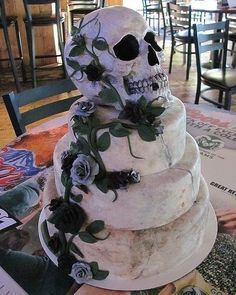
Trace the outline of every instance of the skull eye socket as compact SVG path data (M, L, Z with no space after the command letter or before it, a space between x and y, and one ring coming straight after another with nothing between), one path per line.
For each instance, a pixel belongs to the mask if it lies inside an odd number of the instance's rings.
M133 35L129 34L125 36L113 47L113 49L115 54L118 59L125 61L129 61L134 59L138 56L139 52L139 44L137 40Z
M161 47L159 46L155 40L155 34L152 32L147 32L144 38L144 40L148 43L153 47L155 51L159 52L162 51Z
M149 65L153 66L157 64L159 65L159 61L157 57L156 53L152 47L152 46L149 45L148 48L148 61Z

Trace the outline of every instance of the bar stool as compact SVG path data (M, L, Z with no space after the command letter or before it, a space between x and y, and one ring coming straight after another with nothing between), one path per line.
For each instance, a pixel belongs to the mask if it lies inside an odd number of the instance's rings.
M66 73L64 63L64 53L63 55L64 47L65 33L64 22L64 18L61 14L60 4L60 0L23 0L25 10L26 14L24 21L26 30L28 46L30 61L32 80L32 86L35 87L37 86L36 72L39 68L36 64L36 59L43 58L61 57L62 61L62 65L65 77ZM58 46L59 44L60 54L48 55L48 54L36 56L35 44L34 27L44 27L56 25L57 30ZM31 14L31 8L35 5L45 5L48 4L55 4L55 15L46 16L36 15Z
M21 69L23 81L26 81L26 73L24 65L21 38L18 25L17 18L16 16L6 16L5 9L4 0L0 0L0 27L3 31L5 41L7 49L8 54L8 58L1 58L0 61L10 61L11 68L13 73L15 83L17 92L19 92L21 89L15 60L20 60L21 65ZM15 29L16 40L17 42L18 56L14 57L9 37L8 28L11 27L12 25Z
M75 15L85 15L93 11L103 7L105 6L105 0L84 0L80 1L70 0L68 5L69 7L71 23L71 26L75 25L74 24L74 19Z

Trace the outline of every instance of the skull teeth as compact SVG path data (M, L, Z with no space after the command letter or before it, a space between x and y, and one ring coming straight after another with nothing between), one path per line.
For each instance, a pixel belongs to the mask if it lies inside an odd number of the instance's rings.
M159 73L154 76L152 76L147 79L140 80L136 81L130 80L126 78L124 81L125 88L127 92L129 95L136 94L142 94L146 92L150 92L157 91L160 89L167 87L168 87L168 80L166 74L162 73Z

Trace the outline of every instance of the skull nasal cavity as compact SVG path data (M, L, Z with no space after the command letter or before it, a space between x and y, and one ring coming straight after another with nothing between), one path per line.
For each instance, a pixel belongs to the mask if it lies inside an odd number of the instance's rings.
M148 61L149 65L153 66L160 63L159 62L159 61L155 52L153 48L149 45L148 48Z
M116 57L120 59L120 60L129 61L134 59L138 56L139 52L139 44L137 40L134 36L129 34L125 36L113 47Z
M144 40L148 43L158 52L162 51L161 47L159 46L155 40L155 34L152 32L147 32L144 38Z

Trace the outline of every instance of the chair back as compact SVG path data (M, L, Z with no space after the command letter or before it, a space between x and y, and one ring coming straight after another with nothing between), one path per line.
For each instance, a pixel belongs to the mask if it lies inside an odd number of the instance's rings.
M188 35L189 39L191 35L192 21L192 12L191 5L188 6L184 5L176 4L169 2L167 4L167 8L169 19L169 23L171 32L172 40L173 40L175 34L179 32L179 31L188 30Z
M32 123L51 116L60 113L67 111L70 107L73 102L83 96L81 95L73 95L71 96L70 92L77 89L73 83L70 79L66 79L62 80L59 80L53 83L35 88L23 91L19 93L11 92L2 96L5 104L12 124L17 137L22 134L26 131L26 126ZM44 104L33 108L23 112L19 108L38 101L42 100L45 99ZM49 97L61 94L67 94L67 98L63 99L58 99L52 102L48 101Z
M27 22L30 23L32 22L32 16L31 9L33 6L34 5L43 5L54 4L55 6L55 14L57 19L61 18L60 17L61 6L60 5L60 0L23 0L24 7L25 11L26 17Z
M69 0L69 5L72 5L77 7L78 9L81 5L81 7L85 7L88 6L92 8L94 8L94 10L101 8L105 6L105 0Z
M221 67L224 71L226 68L227 49L228 41L229 21L227 21L205 24L195 24L193 25L195 45L196 61L198 76L201 76L202 72L201 71L202 66L201 65L202 58L201 57L202 53L211 52L213 57L212 68L216 68Z

